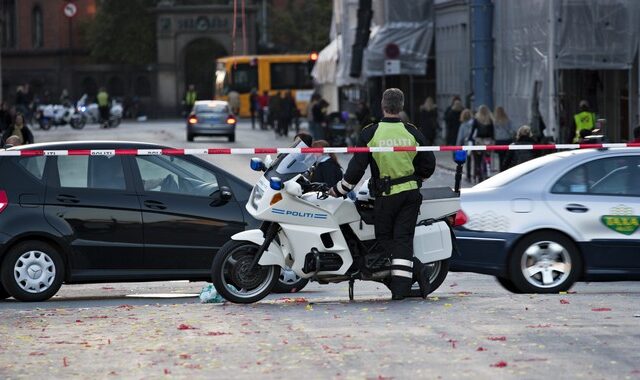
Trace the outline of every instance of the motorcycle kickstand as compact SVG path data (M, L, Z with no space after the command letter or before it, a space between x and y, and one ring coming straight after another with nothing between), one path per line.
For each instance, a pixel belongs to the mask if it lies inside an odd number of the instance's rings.
M354 284L355 280L354 279L350 279L349 282L349 301L353 301L354 299Z

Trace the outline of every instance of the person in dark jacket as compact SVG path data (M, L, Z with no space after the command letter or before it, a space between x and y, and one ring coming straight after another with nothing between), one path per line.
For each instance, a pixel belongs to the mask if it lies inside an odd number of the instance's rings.
M311 180L313 182L325 183L330 186L334 186L342 179L343 173L342 169L335 154L333 153L326 154L323 154L319 157L314 171ZM312 147L317 148L324 148L329 147L329 143L325 140L318 140L313 142Z
M535 152L532 150L510 150L506 152L504 163L505 170L512 167L532 159L535 158ZM531 145L536 143L534 139L530 126L524 125L517 130L516 141L512 144L521 145Z
M2 101L0 105L0 133L4 133L4 131L10 128L12 123L12 119L10 109L6 101Z
M278 117L278 123L277 134L281 136L288 136L288 131L291 123L297 111L296 104L291 92L282 92L281 94L280 101Z
M391 280L387 286L392 291L392 300L401 300L410 295L413 278L416 273L423 273L423 268L414 263L413 241L416 223L422 199L420 191L422 181L430 177L435 169L435 157L433 152L420 151L400 152L356 153L350 161L344 176L328 193L332 196L343 196L352 191L365 174L366 168L370 167L371 175L370 186L376 199L374 209L376 239L378 244L391 259ZM401 122L400 113L404 107L404 96L401 90L393 87L383 92L381 104L384 116L378 123L372 124L363 129L360 135L358 147L422 146L425 144L425 138L415 126ZM428 292L428 282L419 281L425 297Z
M420 108L418 116L418 127L424 136L426 140L426 145L434 145L434 144L438 129L438 113L437 108L432 97L428 97L425 102Z
M13 125L5 130L2 135L2 146L4 146L5 142L9 137L13 136L17 136L19 139L20 145L26 144L30 144L34 143L34 138L32 133L25 123L25 119L23 113L17 113L14 121Z
M452 100L451 106L447 108L445 112L444 117L446 128L446 145L454 145L457 137L458 131L460 124L460 115L464 108L460 99L457 95Z

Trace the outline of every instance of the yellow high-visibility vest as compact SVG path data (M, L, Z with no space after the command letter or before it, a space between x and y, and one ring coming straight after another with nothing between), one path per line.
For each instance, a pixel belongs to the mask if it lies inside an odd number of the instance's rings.
M185 100L187 105L194 105L197 99L197 93L194 91L188 91L186 94L186 98Z
M596 121L595 114L587 111L584 111L574 115L574 119L576 127L576 134L574 138L574 143L580 141L580 131L585 129L589 130L593 129L596 125Z

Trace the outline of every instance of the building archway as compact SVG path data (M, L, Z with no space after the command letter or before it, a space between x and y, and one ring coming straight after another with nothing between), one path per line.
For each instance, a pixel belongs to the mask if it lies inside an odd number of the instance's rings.
M210 38L197 38L186 45L183 55L184 63L184 73L185 87L194 83L199 99L212 99L214 95L214 85L215 63L216 59L227 55L227 50L218 42ZM181 91L186 91L186 88Z

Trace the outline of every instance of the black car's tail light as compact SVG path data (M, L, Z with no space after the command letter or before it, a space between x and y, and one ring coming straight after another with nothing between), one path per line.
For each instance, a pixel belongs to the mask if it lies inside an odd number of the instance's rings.
M5 190L0 190L0 213L4 211L8 205L8 197Z

